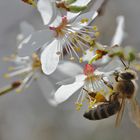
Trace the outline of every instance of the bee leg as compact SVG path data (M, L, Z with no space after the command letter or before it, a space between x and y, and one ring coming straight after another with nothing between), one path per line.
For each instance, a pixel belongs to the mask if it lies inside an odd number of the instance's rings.
M111 89L112 90L113 90L113 86L109 83L102 78L104 77L101 77L101 78L105 85Z
M114 92L110 95L109 100L110 102L118 100L119 93L115 92Z
M115 76L115 81L118 82L119 82L119 75Z
M88 90L84 88L82 89L88 93Z

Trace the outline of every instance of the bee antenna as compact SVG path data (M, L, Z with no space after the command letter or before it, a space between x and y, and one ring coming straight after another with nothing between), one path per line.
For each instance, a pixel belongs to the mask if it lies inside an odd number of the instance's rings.
M124 66L126 71L128 68L129 70L129 66L126 65L124 61L120 58L120 60ZM130 63L129 64L130 66Z

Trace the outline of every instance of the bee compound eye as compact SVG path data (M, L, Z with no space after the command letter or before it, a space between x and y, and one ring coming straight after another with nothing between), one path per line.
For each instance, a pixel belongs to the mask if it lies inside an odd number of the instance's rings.
M120 77L123 79L127 79L125 80L129 79L127 80L135 79L135 75L134 74L129 72L124 72L126 73L121 73Z

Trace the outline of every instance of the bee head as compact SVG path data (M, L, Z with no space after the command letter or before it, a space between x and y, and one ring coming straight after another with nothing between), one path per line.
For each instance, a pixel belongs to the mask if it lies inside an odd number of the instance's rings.
M121 75L119 75L121 79L128 80L133 80L137 78L137 76L136 72L132 71L126 71L121 73L119 74Z

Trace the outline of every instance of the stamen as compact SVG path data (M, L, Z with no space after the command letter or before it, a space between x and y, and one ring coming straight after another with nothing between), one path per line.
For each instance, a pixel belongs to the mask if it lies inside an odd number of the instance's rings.
M70 56L70 60L72 60L73 62L74 58L72 54L71 47L70 49L68 42L67 44L67 39L66 41L64 37L63 40L65 40L66 46L67 47L65 47L67 52Z
M4 95L19 87L21 84L21 82L20 81L16 81L14 82L10 85L0 89L0 96L3 95Z
M99 37L100 36L100 32L96 32L95 35L95 37Z
M84 33L81 32L81 30L74 29L72 26L71 28L66 28L66 31L68 31L69 33L73 33L73 35L75 35L75 38L77 36L78 38L81 38L82 40L86 42L89 43L89 40L87 40L87 38L82 37L82 36L86 36L87 37L88 36L89 38L91 37L88 35ZM95 33L93 32L94 35ZM79 34L81 34L79 35ZM80 36L81 35L81 36Z
M11 77L23 74L32 70L32 67L29 67L16 71L9 73L4 74L4 77L7 78L11 78Z
M63 53L63 49L61 41L61 39L58 43L58 44L60 48L61 56L61 57L63 61L64 54Z
M16 57L16 56L17 55L13 54L10 56L3 57L3 61L6 61L11 62L15 61Z
M77 53L72 46L73 44L74 46L76 45L72 43L74 42L71 42L69 38L66 36L64 37L66 38L64 38L66 42L67 46L68 44L69 49L72 50L78 59L80 59ZM72 52L70 50L71 54L72 58L73 57L72 54ZM71 46L71 44L72 44L72 45Z
M26 66L22 65L23 66L11 67L13 66L8 67L8 71L11 71L18 70L26 68Z
M34 73L30 73L26 76L28 77L24 77L26 78L22 81L21 85L16 89L17 94L18 93L20 93L23 89L28 87L29 86L28 83L28 81L29 83L32 78L33 74Z
M88 21L88 18L84 18L79 22L84 23L88 23L89 19Z
M83 47L85 45L82 46L81 44L83 43L81 41L77 39L76 41L76 39L75 37L75 41L77 42L78 47L81 48L81 49L86 56L86 52Z
M93 26L93 30L95 31L99 31L98 30L97 26Z
M63 17L62 20L61 24L57 27L50 27L50 29L56 31L57 35L60 39L59 43L60 42L62 41L64 42L59 44L61 44L61 46L57 45L57 50L58 50L57 54L59 55L63 55L63 50L62 52L63 44L67 44L65 46L66 51L70 56L70 60L74 60L76 58L73 56L73 52L74 54L81 64L83 61L82 57L79 57L78 52L81 52L86 55L86 53L85 49L89 49L89 47L91 51L93 50L93 46L95 46L95 40L98 35L97 31L98 31L97 27L95 26L89 26L84 24L84 23L88 23L89 19L88 18L84 18L80 21L85 25L79 24L81 23L68 24L68 22L67 17ZM78 27L80 26L81 28Z
M94 100L89 102L89 104L88 109L92 109L95 103L96 103L96 99L94 99Z
M56 53L57 55L61 56L62 53L61 51L61 46L59 44L57 44L57 52ZM59 43L59 42L58 42Z
M82 89L75 104L76 106L76 110L79 111L83 105L84 100L85 96L83 90L84 89Z

